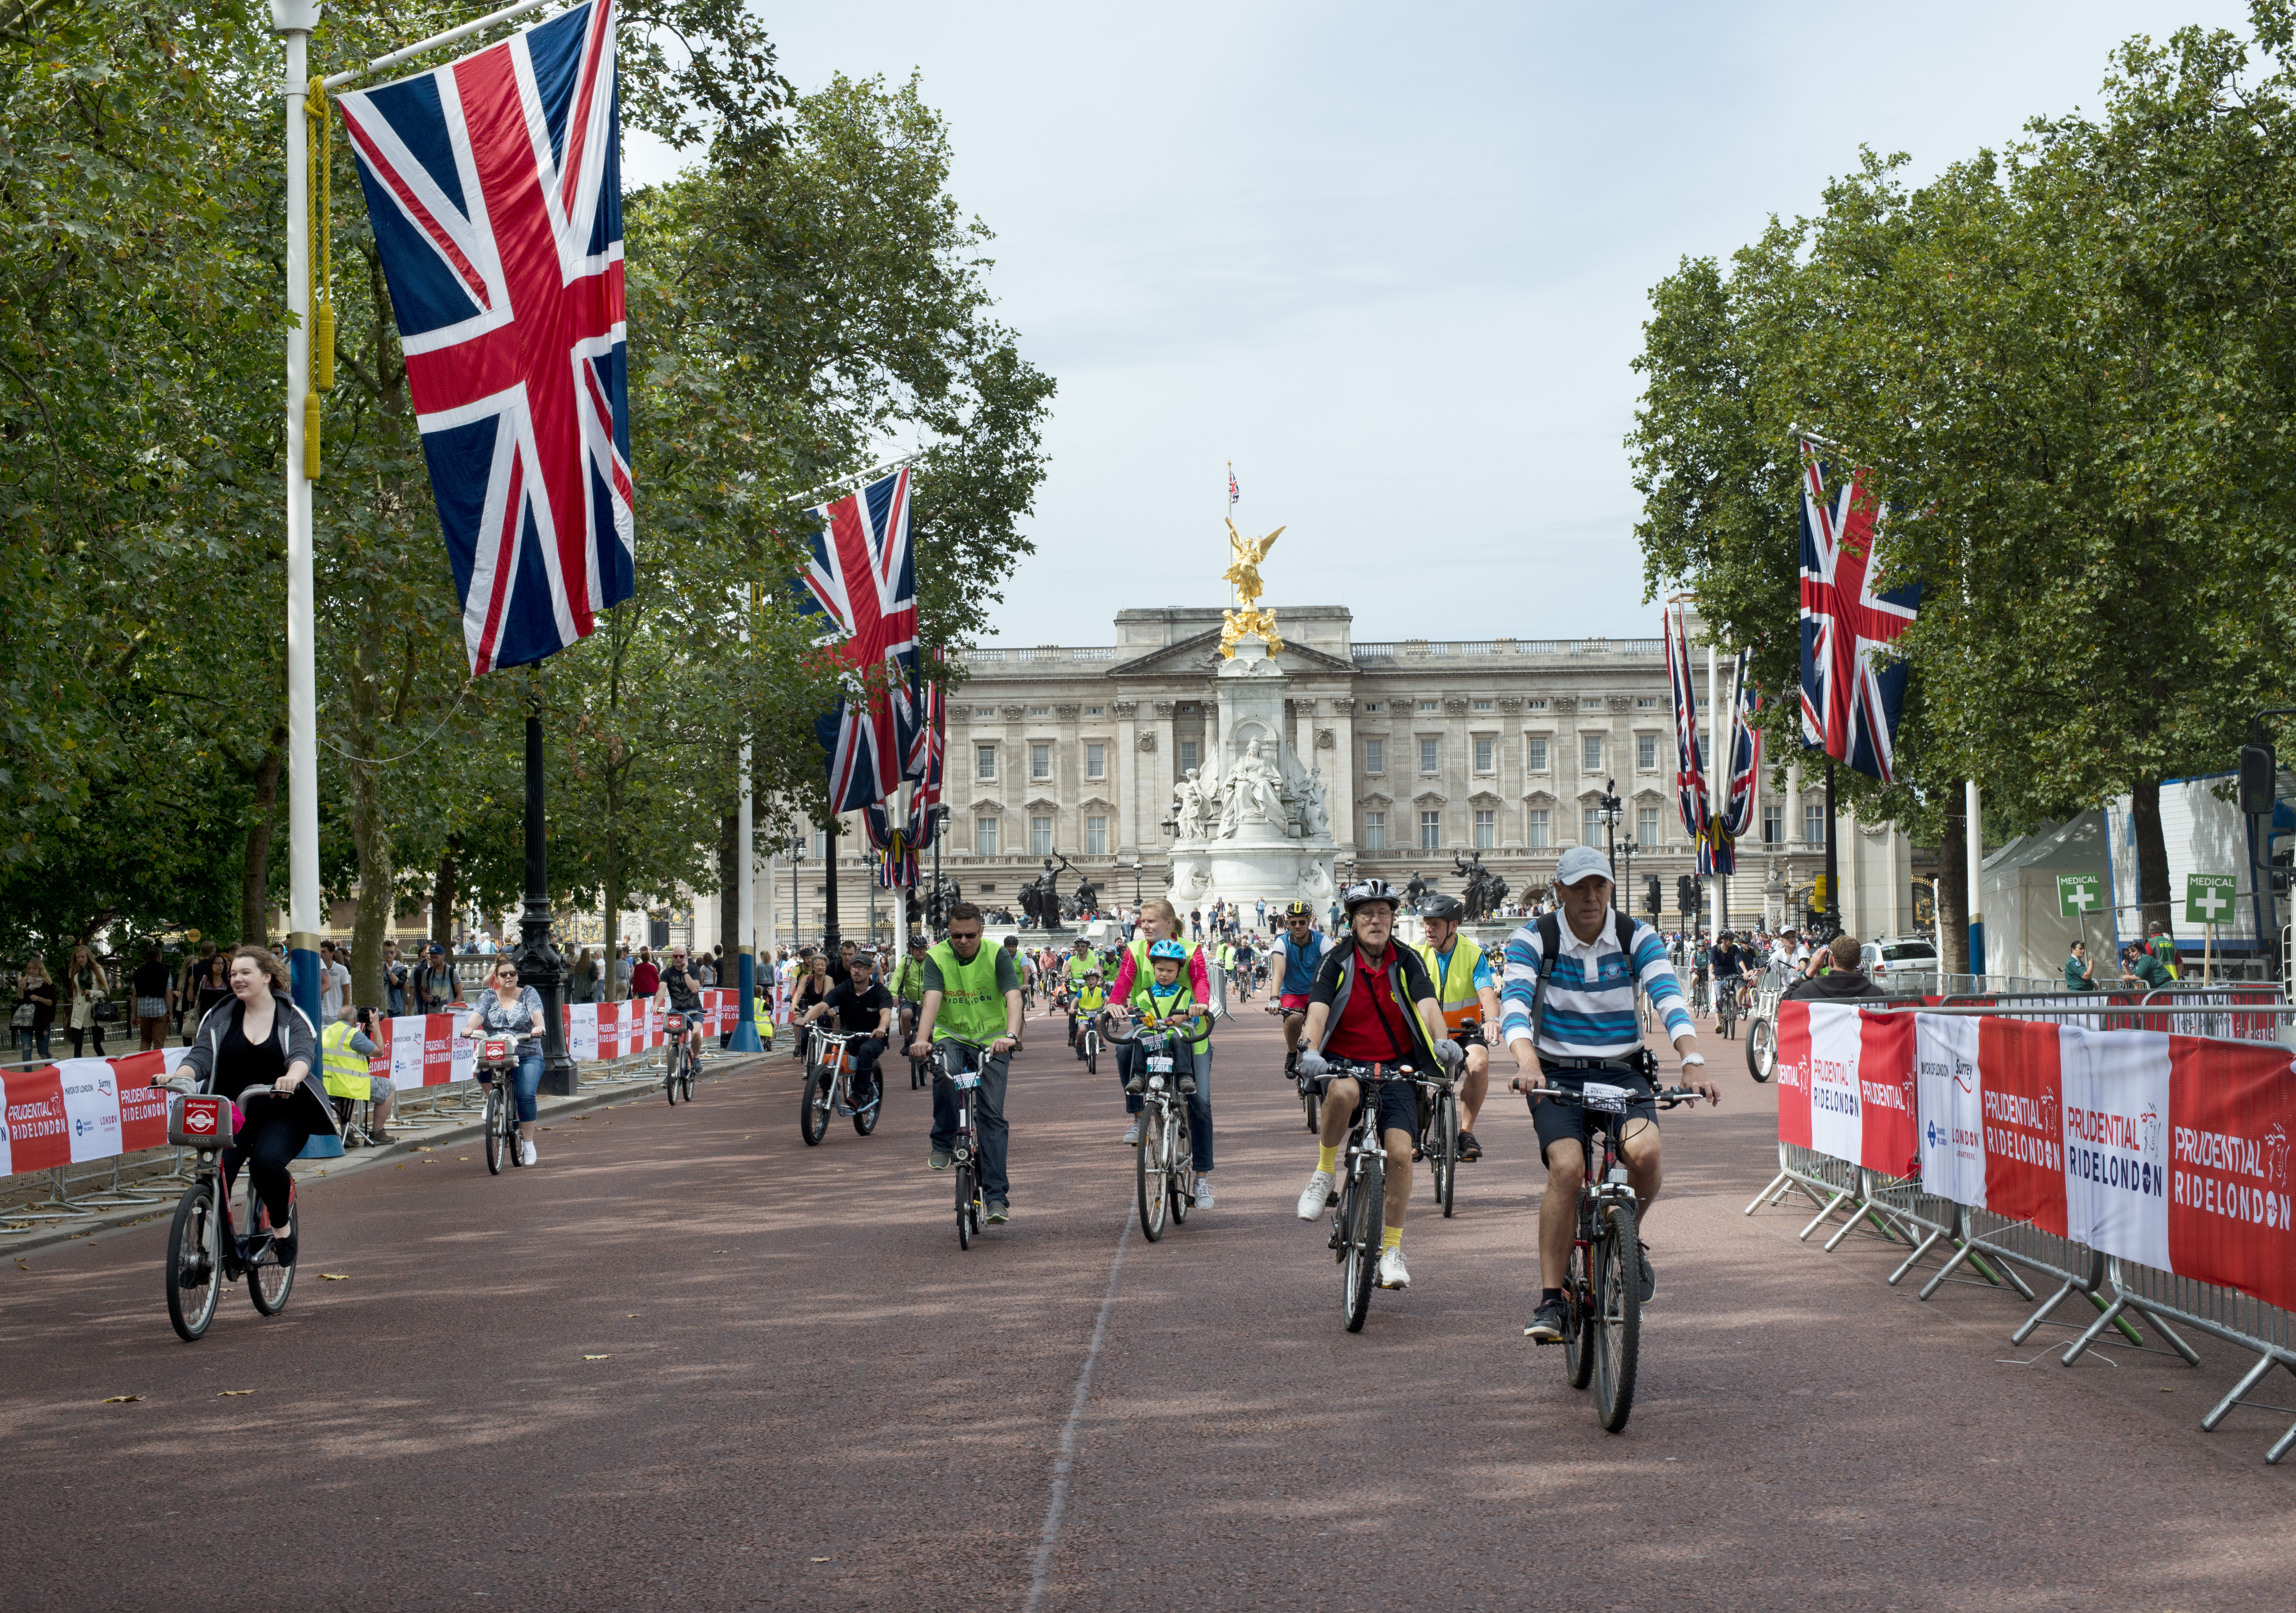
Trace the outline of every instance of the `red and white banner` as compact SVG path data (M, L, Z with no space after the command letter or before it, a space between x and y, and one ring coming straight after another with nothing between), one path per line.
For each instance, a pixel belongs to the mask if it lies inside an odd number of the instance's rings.
M1914 1024L1909 1015L1868 1013L1845 1003L1784 1002L1778 1008L1776 1077L1779 1092L1779 1135L1782 1140L1897 1176L1910 1174L1915 1159Z
M2061 1026L2019 1019L1915 1014L1923 1191L2064 1237L2067 1232L2067 1202L2059 1048Z

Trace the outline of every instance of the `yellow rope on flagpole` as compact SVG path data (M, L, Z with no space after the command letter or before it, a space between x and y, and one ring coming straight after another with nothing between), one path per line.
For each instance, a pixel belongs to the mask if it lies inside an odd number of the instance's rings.
M305 473L308 479L319 479L322 467L322 413L319 395L332 389L334 380L335 312L332 301L332 128L323 77L315 73L310 79L305 113L316 137L318 185L306 188L313 251L309 254L311 324L309 384L305 401Z

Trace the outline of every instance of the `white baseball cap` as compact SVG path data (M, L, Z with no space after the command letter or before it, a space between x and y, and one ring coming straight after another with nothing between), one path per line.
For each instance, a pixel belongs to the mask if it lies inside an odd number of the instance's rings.
M1570 847L1560 858L1554 877L1554 883L1564 885L1575 884L1590 876L1597 877L1615 884L1611 865L1604 855L1592 847L1581 845Z

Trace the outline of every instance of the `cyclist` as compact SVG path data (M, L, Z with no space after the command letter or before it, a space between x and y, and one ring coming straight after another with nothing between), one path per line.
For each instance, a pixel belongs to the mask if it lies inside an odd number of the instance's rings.
M515 1038L513 1052L515 1062L510 1097L515 1102L519 1124L521 1164L531 1167L537 1159L531 1134L537 1116L537 1095L543 1069L542 1043L545 1023L543 1002L535 987L521 985L518 963L506 955L496 960L487 992L482 993L463 1031L465 1036L481 1037L489 1032ZM480 1075L481 1085L491 1085L491 1076Z
M925 966L925 993L912 1054L929 1057L933 1041L947 1036L986 1045L976 1096L982 1196L988 1222L1003 1223L1010 1218L1007 1165L1009 1130L1004 1111L1011 1051L1019 1046L1022 1011L1021 982L1012 946L982 951L983 921L980 910L972 903L957 903L948 912L947 939L930 949ZM952 1166L956 1125L954 1085L937 1067L933 1089L934 1113L929 1165L935 1171Z
M894 971L892 988L899 1016L899 1034L905 1045L914 1035L917 1013L923 995L923 965L931 944L922 933L912 933L907 939L906 955Z
M1300 1040L1320 962L1336 943L1316 926L1313 911L1306 902L1294 900L1285 911L1286 929L1274 948L1282 975L1277 984L1279 1006L1284 1011L1283 1032L1286 1047L1285 1072L1290 1076L1296 1069Z
M803 971L793 996L791 1012L792 1023L801 1028L809 1017L808 1011L824 1000L836 983L831 976L829 962L825 954L808 950L804 956ZM808 1037L800 1028L793 1038L792 1055L802 1060L807 1054Z
M1086 1057L1082 1035L1083 1028L1092 1017L1108 1006L1109 995L1102 970L1096 962L1073 987L1070 1007L1070 1043L1079 1061Z
M1006 936L1002 944L1001 951L1012 966L1022 996L1023 1016L1033 1011L1037 971L1035 960L1021 950L1017 934Z
M1637 1093L1620 1124L1619 1144L1638 1205L1638 1229L1644 1229L1662 1180L1659 1130L1634 999L1637 987L1646 993L1681 1060L1683 1079L1715 1104L1719 1092L1707 1079L1679 981L1653 929L1611 908L1613 882L1609 860L1594 847L1578 846L1562 853L1554 878L1560 910L1521 926L1506 942L1500 1030L1524 1087L1581 1088L1590 1075ZM1526 1334L1542 1344L1562 1338L1564 1316L1561 1283L1567 1268L1587 1147L1588 1115L1579 1107L1538 1101L1532 1112L1548 1177L1540 1213L1541 1298ZM1656 1283L1645 1242L1638 1252L1641 1298L1649 1302Z
M1233 951L1233 967L1239 987L1241 1001L1249 1002L1253 989L1255 956L1248 937L1237 943Z
M1199 1208L1213 1208L1214 1200L1209 1179L1215 1164L1209 1068L1211 1015L1185 977L1189 948L1184 943L1165 938L1150 944L1150 973L1136 976L1130 998L1112 1010L1117 1017L1136 1016L1150 1028L1185 1024L1194 1028L1193 1039L1175 1048L1174 1066L1178 1092L1187 1100L1193 1159L1199 1182L1192 1202ZM1137 1102L1145 1090L1146 1071L1137 1059L1124 1087L1129 1100Z
M661 972L654 1004L657 1013L670 1010L685 1016L685 1038L693 1048L698 1063L702 1037L702 1005L699 976L688 966L685 948L673 947L668 967Z
M1462 1118L1458 1155L1464 1163L1479 1160L1482 1152L1472 1131L1487 1094L1489 1059L1486 1033L1499 1019L1498 978L1489 958L1473 939L1460 934L1465 909L1458 897L1439 893L1425 898L1420 909L1427 941L1417 949L1428 970L1449 1035L1464 1047L1465 1059L1460 1093Z
M294 1185L288 1167L315 1134L336 1134L335 1115L315 1073L317 1041L310 1022L292 1003L285 962L260 946L242 946L230 956L228 978L233 999L205 1015L180 1066L197 1084L195 1090L236 1100L252 1089L267 1088L282 1097L250 1106L223 1160L226 1195L244 1162L276 1229L288 1227ZM282 1232L275 1245L282 1265L295 1264L297 1240Z
M852 960L849 979L833 987L824 998L808 1009L805 1017L808 1024L835 1013L840 1031L858 1034L847 1048L853 1060L850 1098L855 1109L864 1108L875 1096L877 1063L892 1033L894 1005L892 995L875 980L876 961L872 954L861 951Z
M1748 956L1737 947L1734 933L1726 929L1721 931L1709 956L1717 1013L1725 992L1732 994L1734 1015L1739 1011L1736 995L1744 978Z
M1390 940L1399 897L1389 883L1374 877L1350 887L1344 897L1351 938L1331 951L1319 964L1304 1029L1299 1071L1310 1078L1326 1074L1324 1053L1359 1062L1409 1062L1424 1074L1457 1066L1461 1050L1447 1036L1439 1003L1419 954ZM1385 1234L1374 1279L1382 1289L1406 1289L1410 1281L1399 1245L1412 1183L1410 1164L1418 1130L1417 1088L1408 1081L1389 1080L1376 1085L1377 1123L1388 1157L1385 1189ZM1343 1076L1331 1080L1325 1091L1318 1162L1297 1203L1300 1219L1316 1221L1330 1202L1339 1146L1352 1124L1362 1095L1359 1082Z
M1135 934L1122 954L1110 994L1111 1001L1119 1003L1129 1002L1136 982L1149 976L1148 950L1156 940L1179 940L1177 910L1168 899L1158 897L1143 902ZM1209 969L1201 945L1191 945L1185 973L1197 1003L1212 1003ZM1133 1121L1121 1141L1128 1146L1136 1145L1140 1138L1140 1099L1127 1093L1126 1108ZM1117 1071L1120 1084L1128 1080L1133 1071L1136 1047L1129 1044L1118 1049ZM1209 1079L1212 1052L1207 1047L1197 1060L1199 1077Z

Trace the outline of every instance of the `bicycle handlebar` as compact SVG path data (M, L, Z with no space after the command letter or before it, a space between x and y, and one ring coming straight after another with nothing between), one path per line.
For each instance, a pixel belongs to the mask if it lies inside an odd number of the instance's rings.
M1528 1101L1534 1104L1542 1100L1584 1105L1586 1094L1578 1088L1552 1086L1543 1084L1527 1086L1520 1076L1511 1080L1509 1088L1523 1094ZM1704 1095L1689 1086L1659 1087L1653 1086L1648 1099L1661 1109L1669 1109L1686 1103L1693 1105ZM1629 1102L1642 1101L1643 1098L1630 1093Z

